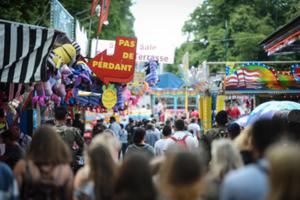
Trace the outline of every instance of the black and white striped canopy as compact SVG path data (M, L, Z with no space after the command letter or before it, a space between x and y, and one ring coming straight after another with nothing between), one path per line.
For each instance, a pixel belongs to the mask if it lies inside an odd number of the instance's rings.
M9 83L27 83L41 81L46 81L47 76L46 72L47 70L47 58L50 51L52 47L57 35L54 30L33 26L0 20L0 82Z

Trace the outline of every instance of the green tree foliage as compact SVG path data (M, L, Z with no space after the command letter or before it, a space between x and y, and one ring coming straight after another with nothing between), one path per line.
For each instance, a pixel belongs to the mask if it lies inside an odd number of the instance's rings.
M268 57L259 44L266 37L282 25L283 25L300 13L300 4L299 0L204 0L201 6L197 7L190 16L189 20L185 22L182 30L188 37L193 39L189 40L176 50L175 63L173 68L177 68L185 52L188 51L190 55L190 66L196 66L204 60L211 61L222 61L226 60L231 61L267 60L281 59L294 59L295 55L280 57ZM217 71L218 67L213 67L212 71Z
M12 21L44 26L49 27L50 25L50 0L0 0L0 19L4 19ZM102 27L102 31L99 38L108 39L115 39L116 35L129 36L135 36L133 28L134 18L130 10L132 4L132 0L111 0L108 19L110 25ZM89 17L91 4L91 0L59 0L64 6L75 18L79 20L84 27L88 30L89 24ZM98 16L95 15L93 18L92 29L91 33L92 37L95 37L97 31L98 25Z

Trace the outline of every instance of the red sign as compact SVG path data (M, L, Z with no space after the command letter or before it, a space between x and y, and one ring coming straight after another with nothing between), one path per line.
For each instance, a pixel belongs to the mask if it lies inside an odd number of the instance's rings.
M119 37L119 35L116 39L116 43L114 55L110 56L106 55L106 50L102 52L96 56L87 63L93 72L106 84L111 83L109 82L126 83L132 81L134 73L136 54L137 39L135 38Z

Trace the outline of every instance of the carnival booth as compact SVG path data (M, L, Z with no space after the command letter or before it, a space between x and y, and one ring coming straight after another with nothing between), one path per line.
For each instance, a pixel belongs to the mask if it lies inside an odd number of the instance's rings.
M189 117L187 112L191 110L198 110L199 106L199 102L198 100L200 96L204 94L204 91L207 86L206 82L198 82L191 85L187 86L184 80L171 73L167 72L159 75L159 81L155 87L150 87L150 94L152 94L152 104L154 109L158 104L163 104L162 108L164 109L164 115L165 113L164 119L167 119L171 117L178 116L182 116ZM162 109L157 109L160 110Z
M75 62L78 51L76 43L72 43L63 33L55 30L42 27L0 20L0 58L0 82L1 86L0 105L2 115L5 119L5 125L17 124L20 117L22 123L20 126L25 134L32 134L33 129L38 122L35 120L40 120L40 112L36 112L36 108L46 108L51 100L56 102L65 96L65 88L62 86L60 69Z
M125 111L130 103L138 101L138 97L144 93L145 88L135 96L126 94L126 84L132 80L134 72L136 45L136 38L117 37L115 55L107 57L106 52L102 52L88 62L80 56L80 47L76 42L72 41L63 33L52 29L48 29L41 27L0 20L0 59L0 74L1 94L0 98L1 118L1 124L10 125L19 121L23 132L27 134L32 134L34 128L41 123L54 119L54 115L53 111L56 106L63 106L68 108L69 117L72 119L77 112L82 113L86 111L97 113L110 113L111 115ZM123 57L126 53L127 57Z

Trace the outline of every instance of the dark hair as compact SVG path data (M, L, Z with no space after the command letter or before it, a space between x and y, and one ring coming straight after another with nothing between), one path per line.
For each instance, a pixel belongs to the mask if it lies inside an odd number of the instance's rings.
M286 135L290 140L299 142L300 140L300 110L280 110L282 111L277 111L273 116L272 120L279 126L280 130L286 134Z
M233 139L239 135L241 130L239 125L237 123L233 123L229 125L227 129L228 131L228 133L231 139Z
M121 129L125 128L124 127L124 126L121 122L120 125Z
M50 125L55 125L55 123L54 119L50 119L44 122L46 123L43 124Z
M191 121L191 123L195 123L196 122L196 118L192 118Z
M140 155L135 154L130 156L126 157L124 162L120 169L115 182L115 200L156 200L156 193L154 185L152 179L151 169L150 168L149 163L146 158Z
M75 120L79 120L80 118L80 113L76 113L75 116Z
M116 118L113 116L110 117L110 122L112 123L116 121Z
M216 116L216 121L218 125L226 125L226 124L228 121L228 116L226 111L222 110L223 111L219 111Z
M198 152L190 152L186 150L177 151L173 148L174 151L168 153L165 161L160 168L159 175L160 190L167 195L170 195L171 199L179 200L180 199L196 199L200 194L202 190L201 185L204 174L205 166L203 161L200 156Z
M104 145L98 144L92 144L88 147L87 154L89 158L90 167L90 171L89 178L94 181L94 189L95 199L112 199L113 193L113 178L114 180L116 170L115 169L115 164L111 155L110 151Z
M148 123L146 126L146 130L153 130L154 129L154 125L152 123Z
M60 120L65 120L67 115L67 109L65 107L59 106L60 107L56 107L55 110L55 119Z
M131 118L129 118L129 123L133 123L135 121Z
M10 130L8 129L9 130L5 130L1 135L4 140L13 140L14 138Z
M98 134L100 134L105 130L107 129L105 125L102 123L98 123L93 127L92 132L92 137L94 137Z
M254 146L259 152L262 155L266 149L268 147L277 140L281 132L278 124L271 120L267 119L257 120L253 125L252 132L252 143Z
M69 164L72 160L71 153L69 148L60 136L55 130L49 126L45 125L43 125L36 130L34 135L33 135L31 144L30 144L28 152L26 156L26 158L31 160L37 165L50 165Z
M201 169L203 168L201 159L198 157L200 156L195 153L187 152L180 152L174 156L173 164L173 168L171 169L170 174L169 181L173 184L178 186L192 183L198 179L198 177L202 176L202 171ZM185 163L189 163L188 165Z
M172 130L170 126L164 126L163 131L162 129L162 133L164 136L168 136L172 134Z
M136 128L134 132L133 141L133 143L138 144L142 142L145 136L145 130L142 128Z
M177 119L175 122L175 126L176 130L181 131L183 131L185 129L185 125L184 120L180 119Z

